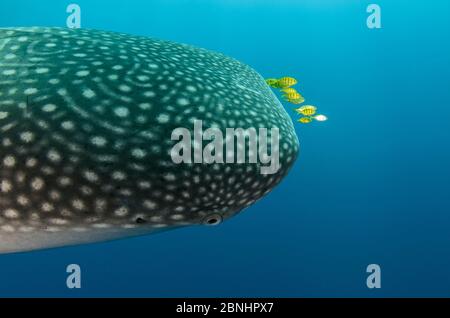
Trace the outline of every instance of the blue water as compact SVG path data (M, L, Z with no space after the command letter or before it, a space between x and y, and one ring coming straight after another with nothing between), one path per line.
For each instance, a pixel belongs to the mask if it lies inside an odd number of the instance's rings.
M300 156L290 174L272 193L243 213L218 227L193 227L156 235L105 243L18 254L0 255L0 296L301 296L354 296L371 297L394 296L450 296L450 44L450 1L372 0L382 7L382 30L367 29L366 22L368 1L336 0L194 0L108 1L76 0L82 10L82 27L109 30L156 37L191 44L225 53L250 65L266 77L292 75L299 79L303 95L331 119L327 122L296 126L301 145ZM1 0L0 5L0 26L65 26L67 1ZM67 290L65 266L72 263L80 264L82 271L82 289ZM381 265L381 289L368 289L366 285L366 266L372 263Z

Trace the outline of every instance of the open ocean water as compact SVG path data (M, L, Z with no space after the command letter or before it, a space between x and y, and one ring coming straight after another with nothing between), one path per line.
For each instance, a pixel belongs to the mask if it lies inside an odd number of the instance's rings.
M404 296L450 296L450 18L450 2L446 0L373 0L237 0L61 1L2 0L0 4L0 27L29 26L66 26L68 4L75 3L81 7L81 27L148 36L185 43L224 53L251 66L265 77L293 76L299 79L298 87L307 100L330 118L326 123L294 124L300 141L300 155L291 172L274 191L236 217L217 227L190 227L158 234L110 242L15 254L0 254L0 296L58 296L67 297L116 296L185 297L195 296L214 297L262 296L275 297L359 296L363 297ZM82 267L82 289L66 288L66 265L75 263ZM368 29L366 9L373 2L381 8L381 29ZM378 264L381 269L381 288L369 289L366 284L368 264ZM288 112L296 119L291 105L285 103Z

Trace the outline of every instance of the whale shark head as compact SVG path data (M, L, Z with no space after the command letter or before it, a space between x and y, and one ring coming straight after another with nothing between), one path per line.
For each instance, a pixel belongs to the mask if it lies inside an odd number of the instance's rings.
M291 120L278 100L259 74L248 66L222 54L178 43L95 30L51 28L0 29L0 185L0 251L16 251L106 240L194 224L215 225L235 215L264 196L281 181L295 161L299 146Z

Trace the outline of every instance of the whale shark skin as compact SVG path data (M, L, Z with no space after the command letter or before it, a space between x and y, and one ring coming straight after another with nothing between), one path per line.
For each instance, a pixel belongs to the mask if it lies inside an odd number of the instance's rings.
M262 77L250 67L225 55L188 45L144 37L95 30L35 27L0 29L0 253L16 252L109 240L145 234L191 225L218 223L235 215L271 191L285 176L297 158L299 144L290 118ZM174 144L170 133L177 127L191 128L195 120L201 120L205 129L209 127L228 128L275 127L279 129L279 170L272 174L260 174L261 163L206 163L176 164L171 160L170 151Z

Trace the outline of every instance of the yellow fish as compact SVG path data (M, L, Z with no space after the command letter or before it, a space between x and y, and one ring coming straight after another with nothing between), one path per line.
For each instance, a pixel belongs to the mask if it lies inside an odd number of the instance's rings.
M265 80L268 85L274 88L278 88L284 93L282 96L285 100L293 104L300 104L305 101L304 97L294 88L290 87L298 83L296 79L292 77L283 77L278 79L270 78ZM310 123L314 120L319 121L326 121L328 118L324 115L319 114L315 116L317 109L315 106L309 105L305 105L294 110L297 111L296 112L303 115L298 121L304 124Z
M278 80L277 85L281 88L287 88L296 84L297 84L297 80L295 78L289 77L283 77L279 79Z
M298 120L298 121L304 124L311 123L312 121L311 117L303 117Z
M287 94L294 93L298 93L296 89L292 88L285 88L281 90L283 92Z
M285 94L283 96L287 101L296 100L300 99L302 96L297 92L293 92Z
M268 85L274 88L278 88L278 79L272 78L267 79L265 80Z
M317 109L315 106L309 105L305 105L295 110L299 113L306 116L310 116L315 114Z
M304 102L306 100L302 97L304 96L300 96L300 97L296 99L288 100L290 103L295 104L300 104Z

